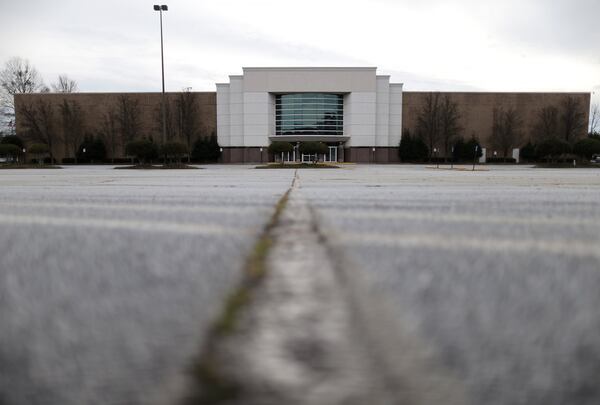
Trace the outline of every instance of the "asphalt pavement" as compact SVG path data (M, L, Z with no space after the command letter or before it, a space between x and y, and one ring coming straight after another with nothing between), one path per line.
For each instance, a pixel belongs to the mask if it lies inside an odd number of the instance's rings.
M358 298L386 309L385 321L380 326L387 340L385 357L399 363L406 358L406 349L396 336L408 335L419 342L419 350L426 354L425 361L447 380L463 387L466 403L474 404L600 404L600 338L600 170L574 169L565 170L491 166L488 171L453 171L417 166L364 166L354 170L302 171L300 176L301 192L317 210L321 226L348 259L347 276L358 283Z
M272 212L274 204L290 186L294 171L259 171L244 167L214 167L202 170L153 171L119 170L100 167L68 167L58 170L2 170L0 177L0 404L132 404L167 403L178 396L192 361L199 352L211 322L221 309L225 296L237 285L245 258Z
M416 389L429 389L418 380L449 383L458 397L471 404L600 404L600 311L600 171L592 169L534 169L526 167L498 166L474 172L401 165L347 165L337 170L299 170L295 194L318 216L318 225L336 251L334 255L359 304L374 316L364 326L372 331L382 367L403 369L392 384L411 382ZM59 170L2 170L0 178L0 404L137 404L168 401L175 396L228 292L239 283L244 261L280 197L290 188L294 170L255 170L250 166L207 166L204 170L150 171L114 170L110 167L70 167Z

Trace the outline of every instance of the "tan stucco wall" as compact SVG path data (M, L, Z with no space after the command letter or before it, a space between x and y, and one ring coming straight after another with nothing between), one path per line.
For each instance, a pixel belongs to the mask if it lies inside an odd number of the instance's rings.
M105 114L115 107L118 103L120 96L125 95L139 102L141 133L145 136L151 136L157 140L161 139L161 131L156 115L160 113L161 93L155 93L69 93L21 94L15 96L16 116L16 128L17 134L27 139L20 107L25 104L30 104L42 100L49 102L55 107L56 127L60 132L62 127L59 106L64 99L76 101L83 109L85 130L93 134L101 128L101 123ZM200 120L201 135L207 136L216 130L216 92L193 92L197 95L198 112ZM54 149L55 158L59 159L72 155L65 150L64 144L60 143ZM173 105L176 98L180 93L166 93L167 102Z
M586 125L588 121L590 102L590 93L500 93L478 92L439 92L440 96L449 95L458 105L461 117L460 123L462 135L467 139L473 135L478 137L483 147L492 148L492 143L491 139L494 108L501 107L506 109L513 107L517 108L523 123L521 130L521 142L517 147L527 143L530 137L532 128L535 124L538 111L542 108L552 104L558 108L565 97L570 96L579 99L584 112ZM403 128L410 130L411 134L416 134L417 118L425 102L427 96L431 92L416 92L404 91L403 96ZM586 136L587 126L577 135L581 137Z

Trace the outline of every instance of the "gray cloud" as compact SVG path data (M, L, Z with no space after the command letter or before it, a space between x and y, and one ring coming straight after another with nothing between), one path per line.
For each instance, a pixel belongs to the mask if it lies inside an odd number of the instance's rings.
M584 57L596 64L600 64L600 3L596 0L564 0L550 1L534 0L532 1L516 3L511 9L512 13L499 21L496 28L496 32L513 41L519 41L534 49L556 49L567 55Z
M494 77L503 72L502 63L508 67L516 62L545 69L541 57L570 61L584 69L591 77L576 81L579 90L582 82L591 88L600 79L600 2L596 0L461 1L431 0L412 1L378 0L376 7L384 13L398 16L398 27L382 27L377 21L361 20L363 14L375 7L373 2L340 1L340 14L333 16L329 27L313 26L313 22L295 18L298 3L257 1L255 15L239 15L235 7L246 2L222 1L216 9L213 3L175 0L167 2L171 9L165 14L165 49L168 89L175 90L189 86L199 90L213 90L215 81L225 80L228 74L238 73L243 65L379 65L383 73L391 73L394 80L404 82L407 89L438 90L484 90L494 86ZM152 10L153 3L145 0L89 2L71 0L7 2L0 17L0 35L4 40L0 53L0 63L15 55L29 58L49 80L59 73L66 73L78 80L82 90L105 91L128 90L156 90L160 75L157 13ZM407 52L408 46L420 42L419 32L410 35L400 34L402 26L413 22L422 31L435 31L442 39L449 31L464 29L450 19L442 26L428 26L430 15L435 15L441 7L449 8L477 23L484 30L472 35L484 35L483 49L470 48L471 44L456 43L457 50L472 57L475 64L483 51L494 52L507 49L512 60L494 61L498 70L489 72L486 84L472 82L467 69L461 77L446 68L460 62L468 68L470 61L447 60L424 72L414 66L409 69L403 67L405 61L418 61L422 56L421 50ZM317 29L324 33L321 39L292 40L264 24L254 23L267 10L271 19L284 18L291 33L310 32ZM358 30L367 40L360 43L344 42L347 35ZM423 21L406 21L404 15L411 11L420 11ZM576 72L561 72L558 80L581 79ZM382 39L389 49L375 52L369 44L375 45ZM435 53L443 49L423 49L422 52ZM555 88L555 83L548 81L547 89ZM307 3L306 8L317 4Z

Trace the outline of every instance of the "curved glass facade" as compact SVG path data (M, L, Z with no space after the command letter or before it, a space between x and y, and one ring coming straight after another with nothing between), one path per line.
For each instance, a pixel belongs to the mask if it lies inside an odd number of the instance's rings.
M276 95L276 135L343 135L343 94L317 93L295 93L293 94L286 94Z

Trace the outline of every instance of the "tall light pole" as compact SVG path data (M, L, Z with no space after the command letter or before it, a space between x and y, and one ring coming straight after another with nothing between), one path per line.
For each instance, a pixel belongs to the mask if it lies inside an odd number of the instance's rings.
M162 82L162 97L161 101L162 119L162 139L164 145L166 142L166 116L165 93L164 66L163 43L162 15L162 11L168 11L168 5L154 5L153 7L155 11L159 11L160 17L160 25L161 47L161 60Z

